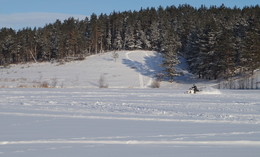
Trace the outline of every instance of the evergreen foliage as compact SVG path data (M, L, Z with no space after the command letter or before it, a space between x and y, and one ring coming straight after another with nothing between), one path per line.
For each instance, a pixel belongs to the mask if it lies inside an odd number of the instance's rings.
M62 21L57 20L55 23L49 24L42 28L26 28L16 31L10 28L0 28L0 65L4 65L36 61L63 60L67 58L77 58L106 51L119 50L131 50L138 49L153 50L161 52L164 58L165 76L171 80L178 74L175 70L175 65L178 64L178 56L181 55L187 59L191 72L201 78L212 79L226 78L241 74L251 73L260 66L260 6L256 6L246 7L242 9L238 8L228 8L223 5L219 7L213 6L209 8L202 6L198 9L188 5L182 5L178 7L170 6L165 8L161 7L157 9L153 8L142 9L139 11L114 12L109 15L103 14L99 15L93 14L84 20L79 20L72 18Z

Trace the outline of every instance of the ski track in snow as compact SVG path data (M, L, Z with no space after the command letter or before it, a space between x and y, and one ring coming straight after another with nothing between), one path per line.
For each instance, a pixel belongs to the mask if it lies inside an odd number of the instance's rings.
M112 141L114 140L108 141L100 140L96 141L86 140L36 140L34 141L5 141L1 142L0 140L0 145L14 145L33 144L112 144L116 145L120 144L121 145L125 144L130 145L176 145L236 145L240 146L244 145L249 146L260 146L260 141L135 141L137 140L131 141Z
M76 93L77 89L66 92L61 89L53 89L49 91L35 90L27 93L23 90L13 91L11 90L9 95L8 91L0 92L2 104L1 102L0 107L7 110L13 110L13 112L4 112L4 110L0 110L0 115L32 116L59 117L91 119L104 119L144 121L171 121L203 123L229 123L258 124L260 123L259 106L257 102L250 102L250 99L255 99L254 96L246 98L241 97L240 101L235 94L233 97L238 101L232 101L226 94L216 95L213 94L209 95L192 95L173 93L169 95L168 90L158 90L158 92L154 92L147 90L142 91L138 90L128 90L129 92L122 90L86 90ZM27 110L31 113L23 113L22 110ZM48 114L44 113L32 113L30 112L48 112ZM89 113L95 114L99 114L90 116ZM81 114L79 115L74 115L74 113ZM100 114L107 114L100 116Z
M241 121L217 120L201 120L183 119L176 119L158 118L145 118L127 117L118 117L110 116L92 116L74 115L56 114L38 114L40 113L35 114L27 113L9 112L0 112L0 115L18 116L35 117L40 117L59 118L64 118L83 119L92 119L111 120L121 120L140 121L148 121L167 122L182 122L201 123L219 123L238 124L260 124L260 122L258 122L252 121L254 122L246 121Z
M138 77L140 86L140 88L147 88L151 86L155 72L148 68L149 65L146 65L150 63L145 63L145 58L155 57L154 55L156 54L152 53L149 53L146 51L130 51L125 53L126 59L134 63L133 67L137 69L138 73ZM135 56L139 56L139 58L132 59L130 56L131 55ZM146 73L151 73L147 76L143 74L148 74ZM160 67L159 63L158 65L156 65L154 66ZM161 70L159 70L156 72L161 72ZM136 55L137 54L139 55Z
M142 74L140 73L139 72L138 76L140 87L140 88L144 88L144 78ZM134 60L129 57L130 54L135 53L144 53L142 52L131 51L126 53L125 54L126 58L131 61L134 62ZM136 64L134 65L136 69L137 68L140 72L140 67ZM147 53L144 54L149 55Z
M86 90L76 93L77 89L67 91L67 92L60 89L43 90L23 91L25 90L7 89L9 90L0 92L1 103L0 106L1 108L0 115L13 116L41 117L60 118L89 119L118 120L170 122L209 123L242 124L260 124L259 106L258 99L254 95L245 97L241 97L241 101L236 95L230 96L238 100L234 101L225 94L217 95L190 95L174 93L169 94L168 90L160 90L156 92L148 90L141 91L139 90L101 90ZM252 99L257 99L255 102L251 102ZM254 92L258 95L258 90Z

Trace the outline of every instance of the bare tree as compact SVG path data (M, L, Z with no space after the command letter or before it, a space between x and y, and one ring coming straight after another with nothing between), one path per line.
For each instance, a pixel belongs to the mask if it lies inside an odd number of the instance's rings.
M112 55L113 58L115 62L116 62L119 57L119 55L115 50Z
M160 80L156 79L152 81L151 88L160 88Z
M106 82L105 76L102 74L100 77L99 82L98 80L99 88L108 88L108 84Z

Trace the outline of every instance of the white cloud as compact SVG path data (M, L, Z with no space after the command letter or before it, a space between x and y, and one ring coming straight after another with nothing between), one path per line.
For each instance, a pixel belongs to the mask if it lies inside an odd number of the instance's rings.
M82 15L69 14L55 13L42 13L36 12L38 13L25 13L7 14L0 14L0 28L4 27L16 29L16 30L21 29L27 27L42 27L46 25L47 24L55 22L58 19L62 21L70 17L73 17L80 20L84 19L88 16Z

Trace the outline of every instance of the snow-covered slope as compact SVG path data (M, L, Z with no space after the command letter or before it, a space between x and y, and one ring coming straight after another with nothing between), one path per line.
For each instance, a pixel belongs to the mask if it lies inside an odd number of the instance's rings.
M162 62L162 58L159 53L152 51L135 50L137 51L118 51L118 57L115 62L113 56L113 52L90 56L82 61L74 61L61 64L57 62L51 63L47 62L43 63L33 63L13 65L7 68L0 68L0 88L19 88L46 87L46 86L58 88L99 88L100 84L99 80L102 76L104 85L110 88L150 88L151 85L157 74L161 74L164 70L161 66ZM174 82L170 83L167 81L162 81L160 84L160 88L186 89L185 90L190 88L192 84L196 83L200 87L210 86L215 83L212 82L196 79L192 74L188 72L186 63L184 58L180 58L180 63L177 67L177 71L183 74L182 76L176 77Z
M77 88L94 88L99 87L99 80L101 76L104 77L105 81L109 88L144 88L149 87L155 74L163 70L160 66L162 59L158 53L151 51L122 51L116 52L120 55L114 62L113 52L87 57L84 61L75 61L61 65L58 63L34 63L18 65L12 65L9 69L4 68L0 69L1 78L0 79L0 87L36 87L46 83L50 86L61 87L66 88L70 87Z

